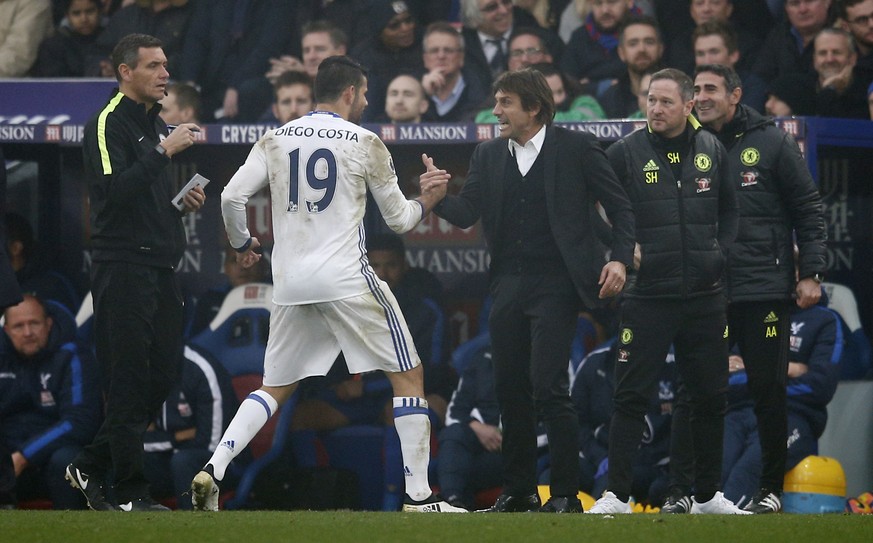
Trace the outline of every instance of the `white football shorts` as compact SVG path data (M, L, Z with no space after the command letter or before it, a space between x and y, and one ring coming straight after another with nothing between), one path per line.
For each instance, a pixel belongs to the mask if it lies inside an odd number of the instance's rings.
M407 371L419 365L420 360L407 325L396 300L385 282L379 281L376 291L341 300L303 305L275 305L270 318L270 331L265 356L263 382L265 386L284 386L298 381L306 377L326 375L342 350L350 372L354 374L378 370L389 372Z

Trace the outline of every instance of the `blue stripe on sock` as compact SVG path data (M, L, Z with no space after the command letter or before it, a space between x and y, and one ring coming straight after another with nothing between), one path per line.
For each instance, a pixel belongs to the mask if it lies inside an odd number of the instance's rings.
M406 406L402 407L393 407L393 414L395 419L399 417L411 415L421 414L427 416L428 414L428 409L423 407L415 407Z
M251 392L246 399L250 399L255 401L259 403L263 406L267 413L268 420L272 415L271 409L265 400L259 396Z

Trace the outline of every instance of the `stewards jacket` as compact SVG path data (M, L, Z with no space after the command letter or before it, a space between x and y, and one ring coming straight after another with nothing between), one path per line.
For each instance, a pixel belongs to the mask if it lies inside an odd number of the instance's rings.
M167 127L158 115L161 107L158 103L150 110L116 90L106 106L89 121L85 128L83 140L84 167L90 190L91 222L91 248L93 261L119 261L172 269L181 261L186 241L181 213L170 203L177 191L169 166L169 158L155 150L158 143L168 135Z
M100 383L94 360L81 355L74 342L66 342L60 326L55 324L51 330L46 348L29 359L20 358L5 335L0 342L0 443L13 451L19 450L32 465L43 465L58 448L71 445L84 446L90 442L98 429L102 419Z
M739 213L739 224L736 240L731 249L728 276L731 302L791 299L795 285L795 263L793 248L795 241L799 248L798 277L805 278L826 272L826 231L820 195L797 145L792 136L777 127L771 118L763 116L747 106L739 105L733 120L724 126L718 136L727 149L730 179L736 190Z
M633 205L636 222L636 241L640 244L641 260L635 284L626 292L627 296L643 298L685 298L716 293L723 289L722 277L726 263L727 252L736 235L737 213L734 187L727 180L727 158L723 147L712 134L702 130L694 118L690 116L685 135L688 139L686 149L682 154L681 177L676 179L667 160L663 139L647 129L641 129L618 141L608 149L607 154Z
M587 307L599 306L597 282L604 264L611 260L631 265L633 257L634 215L626 196L597 141L593 135L549 125L541 151L545 169L544 178L548 219L552 234L578 293ZM435 207L437 215L462 228L469 228L481 218L486 241L493 259L498 241L494 238L501 230L506 166L509 162L509 149L507 139L497 138L477 145L472 156L466 182L459 195L449 195ZM594 206L597 201L603 206L612 225L611 246L607 246L600 233L605 226ZM500 269L500 262L492 262L492 269Z

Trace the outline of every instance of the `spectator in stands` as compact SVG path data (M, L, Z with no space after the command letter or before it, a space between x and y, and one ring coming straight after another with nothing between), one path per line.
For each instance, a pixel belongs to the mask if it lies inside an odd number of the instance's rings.
M862 79L864 74L855 69L857 60L852 34L843 29L829 27L821 30L814 40L814 67L817 74L816 115L828 117L838 117L868 119L867 95L866 91L871 81Z
M779 77L769 85L768 96L764 106L766 114L778 117L802 116L815 114L815 87L807 74L791 73Z
M15 490L18 499L51 498L54 509L82 509L86 506L81 494L63 481L64 468L94 436L101 421L101 397L99 379L94 362L78 351L74 342L75 326L70 317L69 330L50 316L44 301L27 293L22 302L5 310L4 341L0 341L0 454L11 458L16 481Z
M269 271L266 259L261 259L247 269L237 262L235 251L226 243L224 251L224 257L223 272L227 280L225 284L207 291L198 297L194 311L190 332L191 338L206 329L218 313L227 295L232 289L244 284L269 281Z
M638 97L642 75L654 72L660 64L663 52L663 43L657 24L653 18L646 16L630 16L619 34L618 54L620 59L626 64L626 69L620 76L617 82L607 89L599 100L608 118L625 118L638 110Z
M182 83L174 83L166 85L166 97L160 101L162 107L159 114L166 124L177 126L184 123L200 124L200 94L195 87Z
M762 47L766 54L758 54L752 70L767 83L771 83L778 77L787 73L813 74L813 41L818 32L833 21L828 11L833 0L786 0L784 6L786 19L777 24L769 33Z
M47 36L51 35L53 27L50 0L1 0L0 5L0 78L13 78L26 76L36 61L40 44Z
M373 0L366 17L374 33L370 39L356 47L350 55L368 69L368 83L367 100L369 105L364 111L363 121L370 121L384 112L384 102L388 85L393 78L402 73L422 73L424 69L422 50L421 33L414 18L404 0Z
M422 120L428 122L467 122L473 119L476 111L488 96L490 90L481 86L481 80L467 75L464 70L464 40L460 33L451 25L445 22L436 22L427 27L423 41L423 61L426 72L420 80L430 106L422 114Z
M509 52L508 71L516 71L537 63L553 63L554 59L541 35L541 30L530 27L519 27L514 30L512 35L509 40L508 48Z
M292 70L281 74L274 83L275 100L272 106L270 122L276 121L279 125L283 125L291 121L299 118L311 111L314 105L313 82L309 75L305 72Z
M588 88L588 92L598 96L624 73L626 67L618 54L619 33L628 16L639 13L631 0L596 0L590 3L590 12L586 17L583 25L576 29L572 34L561 62L562 70Z
M45 300L53 300L61 304L71 312L75 313L79 307L81 300L70 280L58 272L49 269L41 257L38 244L29 221L22 215L10 211L5 214L5 228L7 239L7 250L12 268L22 292L34 294Z
M601 106L593 96L582 93L581 87L562 73L554 64L538 63L530 67L543 73L550 88L555 102L556 109L554 122L570 122L600 120L605 118L605 114Z
M445 427L439 435L438 479L442 494L450 504L470 510L475 507L474 493L482 490L500 486L502 482L502 432L499 407L494 386L494 372L490 347L486 345L472 359L464 370L449 403Z
M687 25L671 34L671 38L666 45L665 64L671 67L679 68L689 74L693 73L694 67L697 63L693 46L695 28L707 23L719 22L731 28L734 33L734 50L738 52L738 57L734 62L744 69L750 69L754 59L760 51L764 35L744 25L731 22L735 7L733 0L691 0L689 12L691 19Z
M388 86L385 109L386 119L392 123L418 123L422 121L422 115L429 110L429 102L420 81L411 75L401 74L394 78Z
M85 75L85 64L88 57L96 54L96 40L103 29L100 11L101 6L99 0L65 0L65 16L54 35L44 40L40 45L37 62L34 68L34 75L41 77L81 77Z
M255 122L270 105L270 92L263 93L263 76L269 68L269 59L278 56L292 44L297 42L296 33L294 3L281 0L266 0L254 2L239 2L235 0L215 0L196 3L191 22L184 38L184 55L181 69L178 73L178 80L195 83L201 88L204 120L221 119L225 122Z
M648 98L648 90L652 74L648 73L643 75L640 81L640 89L637 97L639 108L639 110L628 117L630 119L646 119L646 113Z
M822 288L822 297L817 305L804 309L796 308L792 311L789 360L787 371L787 401L788 408L786 473L807 456L818 454L818 440L824 431L828 417L827 406L834 394L839 380L840 370L839 366L844 344L841 319L834 311L827 309L827 296ZM730 371L729 410L725 419L725 452L723 462L723 483L726 497L736 502L747 502L756 492L762 468L761 448L758 440L756 420L749 394L743 356L733 354L730 358Z
M608 451L610 424L613 412L614 369L618 348L618 339L614 337L605 344L594 350L583 360L574 373L571 386L571 396L579 418L579 437L580 489L594 496L600 496L606 488L608 469L607 455ZM661 503L667 490L671 414L675 387L675 358L672 350L667 356L659 380L658 395L652 401L645 417L648 430L644 437L634 462L632 494L638 502Z
M464 27L462 31L465 47L465 65L471 70L470 76L479 78L481 87L490 89L492 81L499 75L508 69L508 41L515 26L536 26L536 21L528 12L513 6L512 0L460 0L461 18ZM549 40L549 46L554 45ZM556 41L560 42L556 35Z
M841 26L852 34L858 54L858 58L856 66L863 73L862 80L873 81L873 0L843 0L836 3Z
M115 73L109 58L111 52L120 39L129 34L142 33L153 35L162 41L164 50L168 60L168 70L176 75L182 66L183 48L183 39L193 15L195 2L187 0L145 0L127 4L111 16L106 27L97 40L97 54L89 57L86 62L86 76L114 77Z
M290 70L305 71L313 81L317 73L318 66L325 57L347 54L348 42L347 34L330 22L321 20L307 23L302 27L301 52L302 50L301 60L291 55L283 55L278 58L270 58L270 69L266 75L271 84L275 85L275 80L283 73Z
M515 0L515 6L531 15L539 28L548 29L552 31L557 30L558 18L561 13L555 11L563 8L563 4L566 4L566 0L556 2L552 0Z
M742 57L737 45L737 36L732 25L726 21L716 19L697 25L692 34L692 38L695 66L706 64L720 64L732 67L737 71L743 83L743 94L740 102L762 113L766 99L766 85L761 78L750 71L738 69L739 62Z
M176 384L144 437L145 458L144 463L146 477L149 481L152 497L159 500L175 495L177 507L184 510L193 509L189 493L191 480L209 459L239 405L230 376L223 366L189 345L185 348L180 381ZM226 476L224 490L230 490ZM234 463L244 462L245 458L237 458Z

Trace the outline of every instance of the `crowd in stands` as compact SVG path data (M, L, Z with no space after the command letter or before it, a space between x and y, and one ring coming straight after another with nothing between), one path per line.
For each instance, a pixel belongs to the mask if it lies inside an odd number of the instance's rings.
M303 72L313 78L319 61L333 54L349 54L369 69L368 103L363 122L490 122L491 82L502 72L536 64L561 75L568 97L586 96L584 103L566 105L562 121L626 118L634 115L641 76L671 66L692 75L695 65L718 62L733 66L743 79L743 102L762 113L870 119L873 76L873 0L471 0L348 0L290 2L271 0L1 0L0 13L0 77L113 77L107 54L122 36L136 31L161 38L173 82L190 84L200 92L202 122L237 123L278 122L270 107L278 78L285 71ZM427 110L394 118L386 111L389 86L401 74L418 80L429 105Z
M168 124L197 122L285 124L314 107L313 80L319 63L328 56L347 53L370 69L364 122L494 122L491 83L501 72L533 66L545 75L557 104L557 122L644 117L648 83L651 73L668 65L692 74L696 65L719 63L735 67L743 80L743 103L763 113L779 116L801 115L873 119L873 0L404 0L335 0L331 2L267 0L0 0L0 77L114 77L107 56L120 37L136 31L158 36L163 42L174 84L168 87L161 114ZM32 228L22 216L5 214L9 256L22 290L29 294L21 304L6 311L0 355L0 506L37 497L50 498L58 508L83 508L81 497L63 482L63 468L94 435L101 420L99 386L90 346L77 338L67 319L83 303L67 279L41 267ZM452 368L439 282L425 271L409 269L400 237L371 235L368 246L369 263L397 297L424 363L426 392L439 445L438 481L450 503L473 508L476 493L500 483L500 423L487 344L465 368ZM211 453L238 404L225 369L190 346L179 362L183 375L149 430L147 468L156 499L175 498L180 509L191 504L184 495L191 479ZM824 428L826 409L838 379L844 327L836 314L819 306L793 315L789 393L792 422L788 445L811 455ZM304 384L292 428L327 431L353 424L391 425L390 387L383 375L350 375L342 362L326 378ZM573 400L580 418L581 489L595 495L604 488L606 447L611 405L614 328L598 336L598 347L581 363L571 364ZM665 492L674 379L672 366L666 363L659 400L647 416L651 432L635 467L634 497L658 504ZM726 493L735 502L750 494L740 473L754 480L761 459L726 454L750 441L749 408L737 387L728 420L725 445ZM228 284L200 295L191 314L188 337L205 331L233 287L270 280L265 267L242 270L229 249L223 265ZM20 324L35 329L35 339L20 340ZM731 420L743 421L745 434L731 426ZM731 370L741 368L741 353L736 353ZM733 373L731 385L741 385L740 373ZM792 453L790 469L802 456Z

